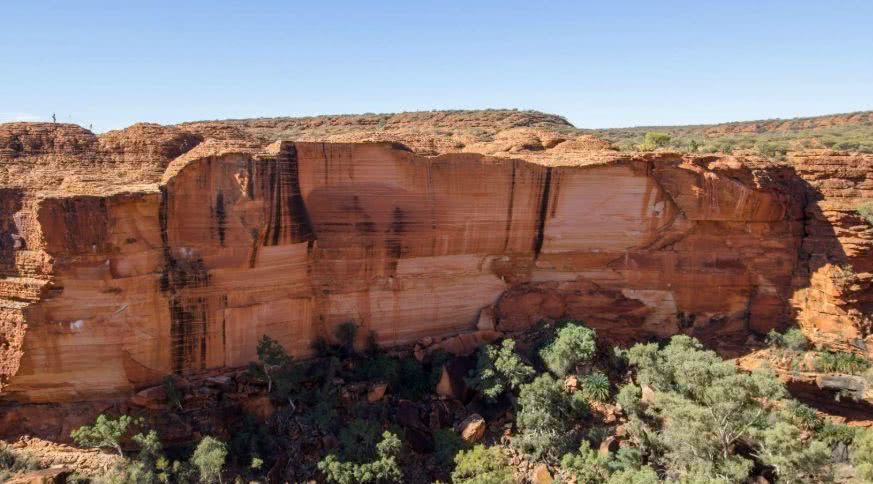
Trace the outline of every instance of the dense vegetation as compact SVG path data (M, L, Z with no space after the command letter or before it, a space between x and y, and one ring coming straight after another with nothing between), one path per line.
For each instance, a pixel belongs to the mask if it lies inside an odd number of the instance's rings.
M499 423L474 444L461 438L459 429L446 426L428 431L414 423L421 408L412 402L433 401L436 408L449 402L431 395L444 365L453 359L437 351L424 360L387 355L370 344L365 352L356 351L354 326L343 326L332 342L319 342L320 358L296 363L277 342L265 336L258 346L258 359L245 375L271 395L279 410L266 425L248 419L228 440L204 435L193 447L166 453L157 434L142 418L100 416L94 424L77 429L72 435L79 445L102 448L125 456L120 465L99 482L167 483L172 482L263 482L271 468L285 481L314 480L339 483L417 482L508 483L527 477L530 464L545 464L561 482L594 483L740 483L762 477L771 482L830 482L840 475L840 482L873 480L873 430L859 431L833 422L790 397L780 380L768 369L745 373L686 335L624 349L601 347L593 330L570 320L480 348L469 364L465 382L472 393L456 406L461 415L476 411ZM768 336L772 349L790 356L810 350L810 344L797 329ZM348 401L347 386L384 381L391 396L377 401ZM870 364L860 356L846 364L838 353L819 352L837 372ZM0 467L9 460L0 448Z

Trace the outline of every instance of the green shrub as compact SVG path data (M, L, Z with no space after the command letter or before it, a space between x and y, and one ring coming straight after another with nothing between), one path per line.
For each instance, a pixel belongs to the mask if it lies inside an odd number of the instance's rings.
M455 432L451 429L439 429L433 433L435 450L434 455L437 461L441 466L446 467L452 465L458 452L462 450L466 450L468 446L466 442Z
M795 400L790 400L785 406L784 412L788 420L793 424L802 429L809 431L817 431L824 425L824 421L817 413L814 409Z
M22 471L35 470L40 468L38 460L30 455L18 451L10 447L4 443L0 443L0 482L4 482L13 475Z
M579 365L590 362L596 352L596 335L595 331L572 321L560 328L554 341L539 352L544 363L555 375L562 377L574 372Z
M756 145L756 149L760 155L768 158L773 158L780 159L784 157L788 150L788 146L771 142L758 142Z
M823 442L819 440L812 440L804 441L802 437L802 430L798 427L782 420L759 431L757 438L759 448L756 455L762 462L773 467L781 482L802 482L811 477L814 483L828 480L831 473L830 464L831 452L829 447Z
M853 353L845 352L824 351L818 354L815 363L817 370L824 372L831 372L846 373L855 375L860 374L872 366L869 360L859 355Z
M572 445L570 435L578 419L585 415L587 408L583 397L578 393L572 395L566 392L561 383L548 374L542 374L530 383L522 386L519 399L520 410L517 415L517 423L520 433L514 442L524 451L536 459L546 456L556 457L567 450L568 445Z
M641 409L641 388L633 383L623 385L619 388L619 392L616 396L616 402L621 406L624 413L629 416L638 414Z
M817 438L821 440L831 447L839 443L850 445L852 444L857 435L857 429L841 423L835 423L829 420L825 420L823 424L818 430L816 434Z
M476 445L472 450L459 452L455 458L455 468L451 476L454 484L511 484L515 482L513 478L512 471L505 457L500 449L495 447L486 447L482 445Z
M632 418L632 433L641 436L640 440L650 439L647 448L663 461L666 469L690 481L715 482L742 482L753 468L753 461L736 452L736 445L753 439L755 429L765 427L769 414L762 402L777 400L785 397L785 389L773 374L761 371L750 373L741 372L731 363L722 361L714 352L705 350L697 340L683 335L673 337L667 346L659 348L657 344L637 344L628 351L630 363L637 367L637 379L655 389L654 403L644 409L646 419ZM647 428L648 422L660 423L660 428ZM629 394L634 390L625 390Z
M860 205L856 208L857 213L870 224L873 225L873 202L867 202Z
M505 339L500 346L489 344L479 349L477 364L475 369L466 380L468 385L480 393L489 401L495 401L507 391L514 390L531 379L534 374L534 369L525 364L514 351L515 343L512 339Z
M643 466L642 468L633 470L625 470L614 473L607 482L607 484L656 484L662 482L655 471L651 467Z
M79 445L85 447L114 449L119 455L123 457L123 451L120 444L121 440L127 432L130 426L135 424L139 421L133 417L124 414L116 419L102 414L97 417L94 425L90 426L82 426L72 432L70 437Z
M589 447L588 442L583 442L577 453L565 454L561 460L561 467L563 471L573 476L578 484L596 484L604 482L609 476L608 459L595 450Z
M776 348L789 350L795 352L802 352L807 350L809 346L809 341L800 329L801 328L790 328L782 334L772 329L768 334L767 340L769 345Z
M851 458L856 470L857 476L865 482L873 482L873 429L867 429L860 431L851 448Z
M198 471L201 482L206 483L222 482L222 472L228 452L226 444L210 436L205 436L197 446L191 458L191 462Z
M594 400L603 402L608 400L610 393L610 383L608 377L603 373L599 371L596 371L584 376L581 381L581 387L583 394L587 398Z
M380 426L372 421L360 419L355 419L348 423L339 433L339 439L341 447L341 453L344 460L361 463L372 459L375 455L375 446L380 434Z
M355 352L355 344L358 328L358 326L353 322L347 322L339 325L336 330L336 338L341 348L345 351L348 356Z
M403 473L397 461L402 445L399 439L395 434L386 431L382 435L382 439L376 446L375 458L371 461L363 463L341 461L336 455L330 454L320 461L316 467L324 474L326 481L341 484L391 482L403 482Z
M642 453L638 448L625 445L622 445L614 455L612 460L608 463L610 470L614 472L630 470L637 470L643 468L643 457Z
M661 132L647 132L645 135L644 142L638 147L642 151L651 151L661 147L665 147L669 145L671 138L668 134Z

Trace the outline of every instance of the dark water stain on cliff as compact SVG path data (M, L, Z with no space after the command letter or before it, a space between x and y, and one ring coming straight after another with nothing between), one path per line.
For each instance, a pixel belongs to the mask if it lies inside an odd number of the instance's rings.
M287 144L277 156L274 163L265 164L265 179L266 183L265 198L269 207L268 223L264 236L264 245L277 245L315 240L315 233L300 190L298 158L296 148L293 144Z
M384 243L385 251L385 274L393 276L396 272L399 258L402 256L402 239L403 235L406 230L406 213L400 208L395 206L392 216L392 221L386 234Z
M183 248L181 256L174 255L170 243L168 230L169 204L169 196L166 188L162 186L159 210L159 223L164 265L160 280L160 289L168 298L170 321L170 354L173 371L179 373L192 369L201 369L205 367L207 346L206 336L208 331L208 302L203 296L188 296L189 290L205 287L209 284L209 273L201 257L190 257L185 254Z
M505 229L505 235L503 247L503 252L506 252L509 244L510 238L513 215L516 183L516 171L517 163L514 159L512 162L511 185L507 210Z
M181 373L187 370L198 369L204 369L206 365L207 306L206 298L200 297L177 297L170 297L169 304L171 322L170 331L172 368L175 373Z
M552 168L548 166L545 170L545 174L540 203L534 242L533 246L534 254L534 258L538 257L541 251L544 240L544 234L546 218L549 202L550 189L552 174Z
M216 201L214 210L214 214L216 219L216 227L220 243L222 247L225 245L226 225L226 208L223 193L219 191L216 197Z

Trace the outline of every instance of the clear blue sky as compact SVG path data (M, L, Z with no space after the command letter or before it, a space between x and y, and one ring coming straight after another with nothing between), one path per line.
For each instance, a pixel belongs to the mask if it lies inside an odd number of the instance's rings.
M513 107L562 114L579 127L698 123L810 115L873 109L873 1L599 1L595 2L479 1L330 1L282 2L170 1L54 2L35 0L4 3L0 32L0 119L48 119L54 111L60 121L73 121L100 132L140 121L167 123L203 119L462 108Z

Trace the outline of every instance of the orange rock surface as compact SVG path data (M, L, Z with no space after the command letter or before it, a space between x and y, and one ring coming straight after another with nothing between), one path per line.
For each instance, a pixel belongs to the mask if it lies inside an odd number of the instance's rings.
M428 336L477 335L477 323L487 320L488 332L522 330L543 319L580 318L616 342L686 332L715 345L737 347L752 332L763 333L798 320L811 335L862 348L869 331L872 230L852 212L857 201L873 198L873 156L821 152L797 154L781 165L747 157L615 152L603 141L577 132L561 118L535 113L488 111L195 123L177 126L138 125L97 136L74 125L19 123L0 125L0 261L0 394L4 400L62 402L119 396L159 383L165 375L244 365L255 358L256 340L267 333L298 358L307 356L315 338L332 338L334 327L350 320L358 325L361 346L371 332L382 346L406 345ZM852 263L855 276L846 285L833 268Z

